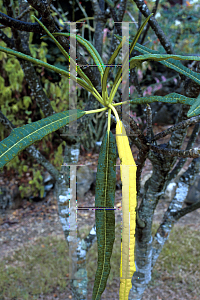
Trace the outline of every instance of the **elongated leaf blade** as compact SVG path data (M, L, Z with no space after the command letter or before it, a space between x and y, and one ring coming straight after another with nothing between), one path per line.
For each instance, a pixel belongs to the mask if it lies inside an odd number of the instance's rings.
M100 73L103 77L103 74L105 67L103 63L102 59L98 52L91 43L82 37L77 35L75 36L78 42L85 47L91 56L94 61L94 62L98 67ZM72 34L68 33L53 33L53 36L64 36L69 37L70 35L74 36ZM47 36L42 36L41 39L46 37Z
M69 78L69 75L71 79L76 82L77 79L78 84L90 92L94 95L94 88L92 88L85 82L81 79L80 78L76 78L68 72L64 70L51 65L38 59L34 58L30 56L14 50L0 46L0 51L4 52L8 54L13 55L20 58L31 62L38 65L38 66L42 66L55 72L65 76Z
M110 264L110 260L112 252L114 242L115 238L115 214L114 210L99 210L95 209L96 227L97 236L98 252L98 263L93 291L92 300L100 300L102 294L105 289L107 280L111 269ZM115 193L116 185L116 142L114 137L110 131L107 131L104 137L101 147L98 162L96 183L95 202L95 208L114 208Z
M70 58L68 53L65 50L60 44L49 31L42 22L33 15L33 16L40 25L46 32L51 39L55 42L57 46L60 50L64 56L67 60L68 61L69 61L69 57L71 61L71 62L75 70L76 70L76 64L72 58ZM93 87L93 85L89 78L86 75L77 64L77 72L79 75L80 76L86 81L91 88Z
M200 114L200 100L197 98L190 98L180 94L176 93L172 93L163 97L161 96L152 96L148 97L134 98L133 100L127 101L133 104L144 104L156 102L174 103L174 104L178 103L186 105L190 105L191 107L187 114L187 117L192 117L197 115Z
M137 32L137 33L131 44L130 49L130 54L131 54L135 46L137 41L141 34L143 29L153 14L153 13L149 15L143 23Z
M107 83L108 74L110 69L110 68L111 67L107 66L104 72L102 80L102 93L104 100L106 96L106 95L107 87L106 89ZM124 36L121 42L116 49L110 58L108 62L108 65L111 65L119 53L122 48L123 45L126 39L126 37Z
M200 74L193 71L186 67L181 64L182 63L171 58L166 61L158 61L162 64L184 75L190 78L197 83L200 84ZM144 46L137 43L136 44L134 48L134 49L141 53L146 54L160 54L158 51L150 49ZM191 60L199 60L199 57L194 56L190 56L194 58ZM116 35L114 36L119 39L121 42L122 38L120 36ZM187 58L188 60L188 55ZM138 63L139 65L139 62Z
M146 55L141 55L131 58L130 63L130 69L131 69L138 65L138 61L140 61L140 65L143 61L161 61L166 60L170 61L170 59L179 60L193 60L200 61L200 57L190 56L175 55L163 54L150 54Z
M192 117L200 114L200 96L198 96L198 97L191 107L187 114L188 117Z
M39 121L28 124L18 128L13 129L10 134L7 138L0 142L0 169L10 161L16 156L23 150L37 141L41 139L50 133L55 131L64 126L75 120L80 118L85 115L85 111L77 109L77 114L72 110L57 113L49 117L43 119Z
M137 33L131 44L130 49L130 55L129 52L127 52L123 60L122 65L126 65L126 67L127 67L126 63L135 46L137 41L139 38L141 34L143 29L150 18L153 14L152 14L147 17L147 18L143 23L137 32ZM118 86L120 84L121 80L121 70L118 70L117 74L114 81L112 89L110 95L110 99L109 103L111 103L116 91L116 86ZM128 70L124 70L124 72L128 72ZM119 81L120 79L120 83Z
M178 103L186 105L193 105L196 101L198 99L194 98L190 98L180 94L176 93L171 93L165 96L151 96L145 97L135 98L132 100L128 101L129 103L134 104L144 104L156 102L162 102L174 104Z

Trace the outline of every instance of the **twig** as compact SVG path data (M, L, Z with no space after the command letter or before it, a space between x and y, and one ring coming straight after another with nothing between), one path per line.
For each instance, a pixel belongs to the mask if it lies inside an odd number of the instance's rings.
M87 18L88 18L88 16L85 10L81 4L82 3L77 0L76 1L77 3L85 17L88 25L89 36L89 41L92 42L91 33L90 29L89 28L90 28L90 24Z
M146 37L149 29L150 27L149 23L148 23L146 28L143 34L143 37L141 39L141 46L143 44ZM159 0L156 0L156 2L152 10L152 12L154 15L155 17L157 9L158 8Z
M152 113L151 108L149 104L147 104L146 108L147 124L147 135L146 137L149 142L151 141L152 125Z
M200 208L200 201L199 201L195 203L194 203L191 205L180 210L175 212L171 212L172 217L173 215L174 220L178 221L179 219L189 213L194 211L199 208Z
M25 22L12 18L1 12L0 13L0 23L4 24L4 27L0 27L0 29L3 28L7 27L14 28L21 31L32 32L34 32L44 34L46 33L37 22L33 23L29 22Z
M200 130L200 123L199 123L197 124L196 124L191 135L187 145L186 150L188 150L192 148L195 143L197 136ZM186 162L186 158L181 158L178 163L172 171L170 172L168 182L171 182L176 176L182 168L185 162Z
M150 149L154 151L154 152L161 153L168 156L182 157L186 157L197 158L200 156L200 152L199 148L196 148L188 150L182 150L166 148L161 148L161 147L150 144Z
M153 141L155 141L161 138L166 136L171 133L177 130L186 128L187 127L190 125L192 125L196 123L200 122L200 115L198 116L196 116L186 120L174 125L166 130L160 133L156 134L152 140Z
M119 22L122 22L126 8L127 0L120 0L119 2L120 6L119 4L118 14L118 18Z
M137 31L139 29L138 25L134 18L129 11L126 10L126 12L134 23L136 27Z
M20 20L24 15L28 13L32 10L35 10L30 6L19 15L15 17L15 19ZM8 26L5 25L1 25L0 28L1 29L8 27Z

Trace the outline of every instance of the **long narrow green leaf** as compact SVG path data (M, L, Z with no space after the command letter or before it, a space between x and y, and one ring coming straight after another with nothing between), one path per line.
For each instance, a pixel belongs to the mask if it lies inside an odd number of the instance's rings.
M162 64L184 75L190 78L197 83L200 84L200 74L193 71L186 67L181 64L182 63L171 58L166 61L158 61ZM136 44L134 49L141 53L146 54L160 54L158 51L147 48L144 46L137 43ZM190 56L194 59L191 60L199 60L199 57L194 56ZM116 35L115 36L116 38L121 41L122 39L120 36ZM190 57L189 56L184 56L187 57L185 60L189 60L188 57ZM165 55L164 53L163 55Z
M130 49L130 54L131 54L137 42L137 41L141 34L144 27L147 23L153 14L154 13L150 14L141 26L137 32L137 33L131 44Z
M144 61L160 61L172 59L177 60L193 60L200 61L200 57L190 56L175 55L167 54L150 54L146 55L141 55L131 58L130 63L130 69L135 68L133 67L137 66L137 63L139 60L141 64ZM200 80L199 83L200 85Z
M102 84L102 93L103 99L106 99L107 85L107 81L108 75L110 68L109 66L105 66L107 67L106 68L103 75ZM116 49L110 58L108 62L108 65L110 65L111 65L119 53L122 48L123 45L126 39L126 37L124 36L121 42Z
M153 14L152 12L152 14L147 17L147 18L140 27L136 35L131 44L130 49L130 55L129 52L127 52L123 60L122 65L126 65L127 61L135 46L137 41L139 38L141 34L143 29L150 18ZM115 94L116 90L116 86L118 87L120 83L121 81L120 76L121 78L121 70L119 69L116 75L113 85L110 95L109 100L110 100L109 103L111 103ZM128 70L125 70L125 72L128 72ZM120 79L120 82L119 81Z
M72 34L68 33L53 33L53 36L64 36L69 37L71 34L71 36L75 36L78 42L85 47L91 56L94 61L94 62L98 67L100 73L103 77L103 74L105 67L103 63L102 59L98 52L91 43L82 37L77 35L76 36ZM48 36L42 36L41 39L46 37Z
M164 96L151 96L145 97L135 98L132 100L125 101L125 102L133 104L146 104L155 102L174 103L174 104L178 103L186 105L190 105L191 107L187 114L187 117L192 117L197 115L200 114L200 103L198 103L198 101L200 102L200 98L190 98L180 94L176 93L171 93L167 95L163 97ZM113 104L113 106L117 106L121 103L115 103L117 104Z
M116 79L118 78L118 82L117 79L116 82L118 83L114 84L113 85L111 92L109 96L109 103L111 104L116 93L119 86L121 82L121 77L120 79L122 72L122 70L118 70L118 71L115 78Z
M68 72L64 70L51 65L40 60L24 54L20 52L15 51L8 48L3 48L5 47L0 46L0 51L2 51L8 54L13 55L20 58L31 62L38 65L38 66L42 66L55 72L65 76L69 78L69 75L71 79L76 82L77 80L77 83L88 91L93 94L98 101L103 104L102 98L99 94L94 87L90 87L85 81L80 78L77 78L72 75Z
M200 96L198 96L198 97L194 103L192 105L190 109L187 114L188 117L192 117L200 114Z
M111 269L110 264L110 260L112 252L114 242L115 238L115 211L111 209L102 209L105 208L114 208L115 193L116 185L116 142L114 137L110 131L106 131L101 147L98 162L96 183L95 200L95 211L96 227L98 250L98 262L93 291L92 300L100 300L102 294L105 289L108 277ZM97 208L103 208L98 210Z
M48 30L42 22L33 15L32 15L44 30L45 30L49 37L51 37L64 56L69 62L69 58L70 58L70 63L71 61L72 63L72 64L75 70L76 70L76 64L72 58L69 57L70 56L69 55L60 44ZM86 81L91 88L93 87L93 85L89 78L88 78L78 65L77 66L77 72L79 75L80 76Z
M0 169L10 161L16 156L23 150L37 141L41 139L50 133L55 131L64 126L75 120L80 118L85 115L86 112L81 110L77 109L77 113L72 110L57 113L49 117L42 119L42 120L25 125L19 128L16 128L12 130L10 135L7 138L0 142Z
M192 105L195 103L196 99L197 98L190 98L180 94L176 93L171 93L167 95L163 97L164 96L153 96L145 97L135 98L132 100L128 101L129 103L134 104L144 104L156 102L175 103L173 104L180 103L186 105Z
M133 40L130 47L130 52L131 53L127 52L125 57L124 58L122 64L124 64L125 65L135 46L141 34L143 29L149 20L150 18L153 14L152 12L152 14L147 17L147 18L140 27L137 32L136 35Z

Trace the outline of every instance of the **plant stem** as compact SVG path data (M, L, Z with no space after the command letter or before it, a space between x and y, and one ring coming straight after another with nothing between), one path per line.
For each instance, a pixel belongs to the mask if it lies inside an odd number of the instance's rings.
M108 107L111 108L116 118L117 123L119 121L119 117L117 112L113 105L109 104Z
M111 110L109 107L108 112L108 120L107 131L110 131L111 121Z
M109 108L105 107L103 108L102 108L94 110L85 111L85 114L90 114L104 111L108 109Z

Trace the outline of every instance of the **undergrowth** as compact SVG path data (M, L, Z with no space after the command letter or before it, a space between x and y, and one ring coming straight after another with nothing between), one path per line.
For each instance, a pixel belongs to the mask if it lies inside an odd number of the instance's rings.
M57 237L48 236L44 238L38 238L33 245L24 247L17 251L11 256L4 258L0 263L0 299L25 299L35 299L34 297L42 293L44 295L52 292L58 287L61 292L65 292L66 287L69 283L69 271L68 248L65 240ZM181 228L177 227L172 230L169 239L166 243L154 268L151 281L150 286L154 286L158 285L163 281L168 285L170 289L180 290L182 286L199 297L200 291L199 285L200 279L200 241L199 232L190 229L185 226ZM108 283L110 285L114 279L119 277L120 256L121 223L116 225L114 249L111 259L111 271L109 276ZM94 279L97 262L97 244L96 241L87 254L87 269L89 282ZM89 227L87 226L82 229L82 234L89 234ZM153 225L153 235L157 226Z

